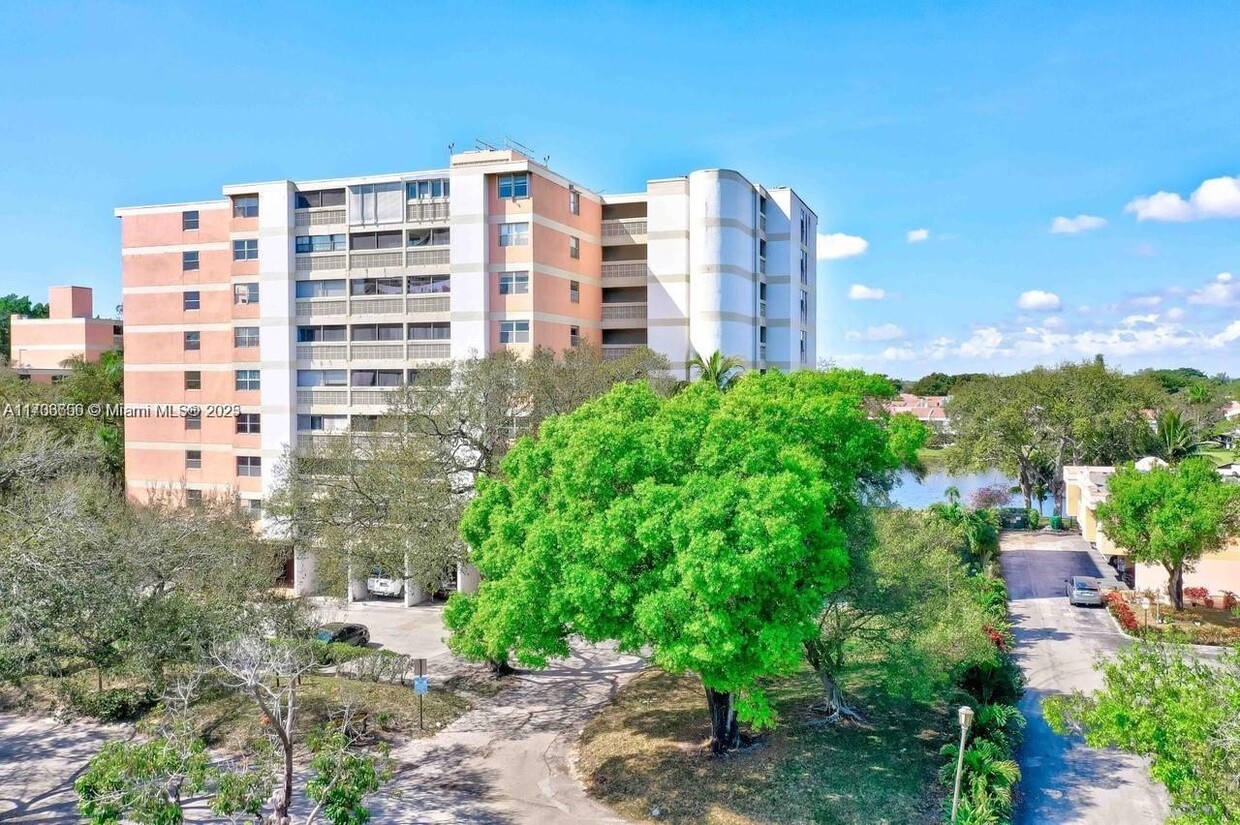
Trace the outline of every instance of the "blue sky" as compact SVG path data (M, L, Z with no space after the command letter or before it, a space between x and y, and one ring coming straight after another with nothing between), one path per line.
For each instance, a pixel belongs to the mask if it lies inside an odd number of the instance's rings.
M99 312L119 302L119 235L113 207L216 197L223 182L361 174L444 165L449 145L510 136L551 157L551 166L593 188L614 192L638 189L646 179L722 165L770 185L792 185L818 212L835 258L820 260L820 356L909 378L934 370L1004 371L1102 352L1127 368L1188 364L1240 374L1240 56L1240 13L1233 3L893 3L720 5L711 10L670 3L340 4L304 1L284 4L31 3L7 9L0 42L0 291L44 296L48 285L72 282L95 286ZM1052 233L1052 220L1082 216L1073 233Z

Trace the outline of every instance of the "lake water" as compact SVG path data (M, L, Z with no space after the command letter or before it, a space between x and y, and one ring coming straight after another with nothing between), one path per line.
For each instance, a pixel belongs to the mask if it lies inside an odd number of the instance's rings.
M947 488L954 486L959 490L962 502L967 504L971 493L979 488L997 485L1014 486L1014 481L999 471L965 474L951 474L941 469L933 469L920 483L914 474L906 471L900 475L898 484L889 495L894 504L915 509L925 508L934 503L945 501ZM1006 504L1020 506L1020 496L1014 493Z

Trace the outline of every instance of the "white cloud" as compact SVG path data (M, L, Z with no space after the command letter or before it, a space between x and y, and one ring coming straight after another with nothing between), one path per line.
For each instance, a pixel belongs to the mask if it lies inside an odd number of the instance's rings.
M1066 324L1062 317L1057 315L1055 316L1050 316L1043 321L1043 326L1048 329L1062 329Z
M1186 313L1184 309L1179 307L1171 307L1165 314L1169 320L1176 321L1183 319Z
M928 240L931 232L926 228L920 228L907 231L907 243L919 243Z
M908 345L898 347L889 347L884 349L881 356L884 360L891 361L908 361L915 360L918 356L918 352Z
M849 330L845 335L846 340L855 341L867 341L876 342L897 340L905 337L906 333L902 327L891 323L886 323L881 325L868 327L865 331Z
M1145 307L1158 307L1162 302L1162 297L1158 295L1150 295L1146 296L1141 296L1131 299L1131 303L1136 306Z
M817 258L823 260L833 260L849 258L864 254L868 248L868 241L861 237L841 233L825 234L819 233L817 237Z
M1143 242L1136 245L1132 250L1132 254L1142 257L1153 257L1157 255L1157 249L1151 244Z
M1190 304L1218 306L1228 306L1240 303L1240 283L1236 282L1230 273L1220 273L1215 279L1204 287L1194 291L1188 295L1187 300Z
M852 284L848 293L848 297L852 300L883 300L886 296L886 291L881 288L871 287L860 284Z
M1182 222L1215 218L1240 218L1240 176L1230 177L1224 176L1206 180L1186 199L1176 193L1160 191L1152 195L1134 199L1125 206L1124 213L1134 213L1139 221L1152 220L1157 221Z
M1029 290L1020 294L1017 303L1018 307L1025 310L1044 311L1058 310L1062 305L1059 296L1054 293L1038 290Z
M1107 225L1107 220L1101 217L1081 214L1074 218L1062 217L1055 217L1051 224L1050 231L1055 234L1076 234L1087 231L1101 228Z

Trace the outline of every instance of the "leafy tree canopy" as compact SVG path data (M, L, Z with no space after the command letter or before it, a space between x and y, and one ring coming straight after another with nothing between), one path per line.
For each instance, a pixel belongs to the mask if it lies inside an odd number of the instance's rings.
M844 584L848 564L844 520L857 508L859 487L889 484L894 469L913 463L926 432L915 420L889 420L872 409L892 391L886 379L854 371L746 374L725 394L701 381L664 400L645 385L622 385L571 414L545 421L538 440L521 439L503 462L504 480L483 481L461 524L484 582L475 595L455 595L445 616L454 650L473 659L512 657L534 667L568 653L568 637L575 633L591 641L616 640L625 650L651 649L655 663L671 672L695 671L709 690L736 697L740 716L763 725L773 721L759 679L796 669L827 594Z
M6 364L11 356L11 315L20 315L32 318L47 318L49 314L49 305L41 303L33 303L28 296L20 296L11 293L0 298L0 364Z
M947 374L939 372L933 372L913 382L905 384L903 391L916 395L931 396L940 396L952 394L956 387L973 380L987 377L986 375L977 373Z

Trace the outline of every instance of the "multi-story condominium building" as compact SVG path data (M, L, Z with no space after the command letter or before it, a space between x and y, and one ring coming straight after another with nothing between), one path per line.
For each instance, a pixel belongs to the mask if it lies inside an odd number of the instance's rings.
M739 356L749 368L794 369L815 363L815 214L788 188L766 189L729 170L707 170L648 183L645 193L603 196L578 185L513 149L454 153L448 169L328 180L227 185L218 201L116 209L121 220L127 404L200 404L201 417L130 418L126 430L126 465L129 494L142 499L150 487L184 486L191 498L209 491L236 490L247 505L257 509L284 448L307 434L343 430L384 412L394 390L431 366L504 348L526 353L538 345L560 350L591 340L609 357L645 344L668 357L674 371L683 373L694 351Z
M49 289L49 317L45 319L28 318L17 315L10 316L10 364L23 377L52 382L69 371L62 366L64 361L78 357L90 362L98 361L104 352L122 349L122 326L120 320L97 318L93 316L93 294L91 288L80 286L57 286Z

